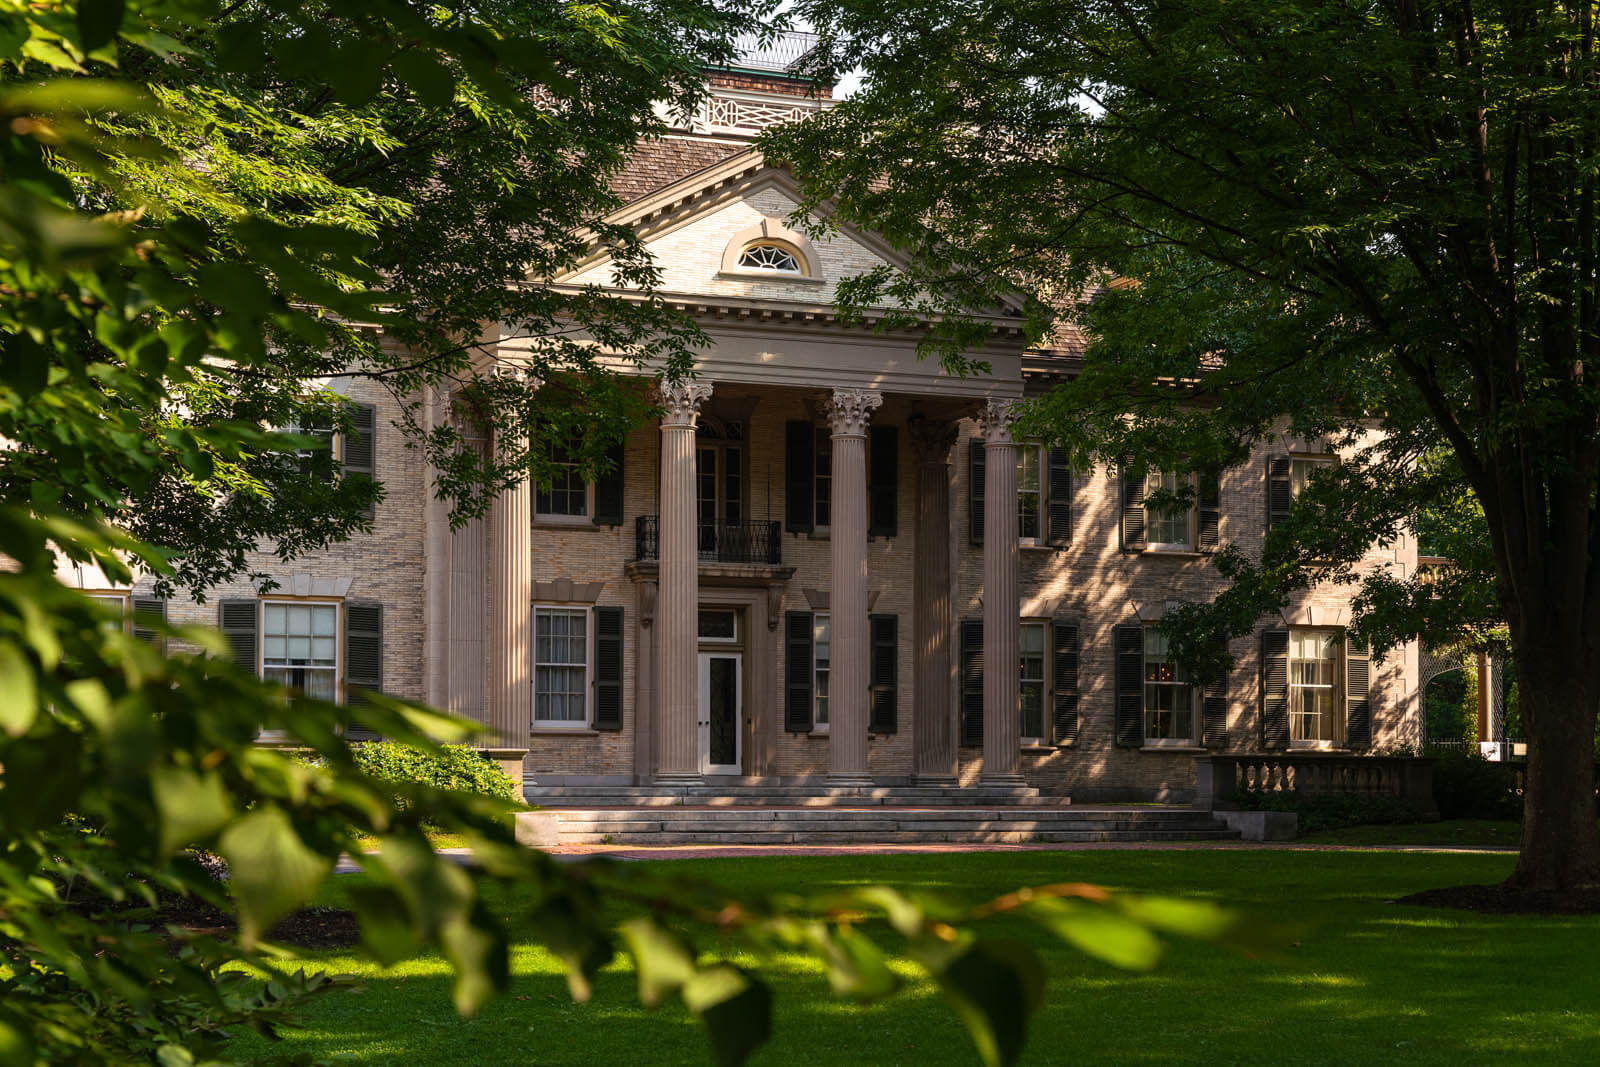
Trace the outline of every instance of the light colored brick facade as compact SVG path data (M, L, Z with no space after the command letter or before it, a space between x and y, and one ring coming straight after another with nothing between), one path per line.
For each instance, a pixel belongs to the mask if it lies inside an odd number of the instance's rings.
M663 269L662 292L697 317L714 339L698 370L713 392L699 411L706 426L740 425L742 515L746 521L785 522L787 425L805 420L828 432L821 410L833 388L874 389L885 397L871 425L897 428L896 532L866 543L869 612L898 617L895 674L898 716L895 731L869 735L867 773L887 784L909 781L917 769L917 724L935 704L957 717L961 704L956 655L960 623L981 616L985 548L969 541L969 445L984 398L1025 395L1017 333L1002 331L988 378L959 380L915 359L915 335L885 335L836 322L829 307L838 280L886 262L887 250L861 235L837 234L810 247L812 278L730 274L723 268L730 241L764 220L779 225L796 205L784 175L768 171L734 139L720 145L684 134L681 159L655 145L627 181L633 203L649 209L636 220ZM383 604L383 688L399 697L443 702L465 715L484 716L484 699L480 653L496 562L488 554L488 522L443 537L422 460L391 423L396 403L378 386L357 379L340 388L354 400L377 405L376 473L386 490L371 533L287 564L260 553L251 564L281 584L271 595ZM1075 474L1071 540L1067 546L1021 548L1017 617L1071 619L1079 626L1078 734L1071 743L1024 747L1020 767L1030 785L1084 799L1184 799L1194 786L1193 756L1204 749L1119 747L1115 742L1114 628L1155 620L1169 603L1210 599L1223 585L1204 553L1123 552L1119 534L1120 490L1114 471ZM661 432L654 425L638 427L625 441L621 524L531 518L531 603L579 610L622 609L621 728L534 729L530 682L526 769L530 781L648 781L656 766L659 662L654 561L637 559L638 520L660 514ZM813 778L830 771L829 735L784 730L787 613L821 610L832 588L828 534L782 530L780 565L700 563L699 604L738 612L738 642L702 648L737 652L743 667L740 767L746 775ZM949 553L952 670L946 691L936 703L917 691L914 639L918 471L906 425L912 415L961 423L952 449L947 544L922 547ZM1408 645L1372 665L1372 748L1419 741L1416 647ZM1258 555L1266 526L1266 453L1221 478L1220 537ZM1235 642L1227 689L1227 748L1261 747L1261 643L1254 633ZM1297 598L1291 611L1260 626L1343 626L1352 589L1321 586ZM173 603L170 619L216 624L216 601L256 596L242 580L212 591L208 604ZM1414 570L1417 546L1409 539L1371 552L1366 566ZM955 768L963 785L978 780L982 751L965 747ZM597 259L563 282L609 284L609 266ZM748 77L740 92L777 91ZM591 669L596 654L593 625L587 631ZM596 695L590 690L588 724L595 724Z

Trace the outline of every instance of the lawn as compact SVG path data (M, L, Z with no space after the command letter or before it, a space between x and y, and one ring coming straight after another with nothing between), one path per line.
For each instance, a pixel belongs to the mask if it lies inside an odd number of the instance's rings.
M678 861L679 868L750 892L877 881L928 886L974 901L1023 885L1081 878L1131 890L1188 894L1222 900L1266 921L1315 921L1315 928L1275 959L1261 960L1202 945L1176 944L1153 975L1120 973L1054 943L1040 943L1051 977L1024 1063L1443 1063L1600 1061L1600 976L1594 966L1600 918L1507 919L1397 905L1392 899L1423 888L1503 879L1514 859L1498 855L1175 850L1056 852ZM442 962L424 958L384 972L351 953L308 953L290 963L361 976L359 988L315 1000L304 1028L275 1049L252 1036L235 1044L240 1056L300 1052L342 1063L608 1065L698 1064L708 1062L702 1034L680 1009L641 1010L627 965L615 961L601 977L590 1005L573 1005L553 959L525 943L513 955L513 989L470 1022L454 1016ZM831 998L819 967L801 958L779 957L761 965L776 992L775 1035L755 1064L918 1065L976 1063L970 1045L931 985L919 981L880 1004L863 1008ZM503 896L494 905L515 928L521 907Z
M1337 844L1351 846L1421 846L1518 848L1521 840L1521 823L1514 820L1447 820L1434 822L1354 826L1308 834L1299 839L1307 843Z

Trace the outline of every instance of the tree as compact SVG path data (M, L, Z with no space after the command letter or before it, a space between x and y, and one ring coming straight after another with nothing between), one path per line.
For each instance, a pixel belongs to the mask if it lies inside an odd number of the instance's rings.
M307 413L338 417L333 400L302 396L301 382L357 359L399 381L435 371L390 364L365 331L373 325L417 341L431 366L466 371L440 339L462 332L425 290L470 262L421 255L422 232L393 225L403 187L383 202L322 158L345 144L404 154L377 112L288 110L285 98L317 99L317 78L356 69L394 95L448 99L528 133L563 107L527 90L584 69L572 57L636 70L635 123L650 109L649 79L690 64L677 49L722 23L699 8L549 9L550 23L529 22L530 7L409 5L398 0L333 0L307 12L182 0L84 0L75 6L21 5L0 14L0 109L9 135L0 140L0 518L0 902L0 1062L216 1062L231 1028L271 1029L300 995L330 987L323 976L281 975L262 983L231 963L274 967L262 944L274 920L310 900L360 833L380 838L356 901L366 951L388 963L436 945L456 966L455 1004L471 1012L507 980L506 934L477 893L479 878L511 881L536 904L537 937L567 963L575 997L621 945L633 959L645 1003L676 995L706 1025L718 1063L740 1063L767 1035L770 997L756 974L696 951L681 930L688 921L713 922L748 948L783 946L823 958L837 992L872 999L897 986L882 940L890 939L941 984L988 1063L1014 1061L1044 980L1030 948L977 935L971 924L995 913L1014 914L1123 966L1151 965L1163 932L1234 938L1238 919L1213 905L1127 898L1077 884L1012 895L975 909L879 887L833 895L731 900L711 886L668 882L636 865L566 865L510 841L504 804L400 785L363 774L341 734L352 723L423 748L464 735L468 725L379 694L340 708L264 683L230 664L217 634L116 617L54 578L61 555L126 582L135 566L197 589L237 565L221 541L281 529L294 548L339 535L372 488L347 484L296 513L283 508L302 468L286 456L310 439L263 429ZM252 33L227 30L245 16L278 33L275 59L301 48L323 66L241 90L234 74L259 56ZM204 898L237 915L237 940L165 926L158 906L174 896ZM489 226L538 212L490 199L455 222L476 237L440 243L463 257ZM432 852L420 828L426 820L463 831L481 869L472 874ZM592 296L518 313L528 324L608 315ZM530 27L571 33L560 65L520 36ZM482 278L454 283L493 312L518 302ZM487 380L480 391L500 419L526 419L521 402ZM316 762L255 744L259 728L281 729ZM144 525L134 506L172 495L168 518ZM225 885L205 875L197 849L221 855L230 869ZM601 901L622 902L630 917L617 929L599 914ZM487 169L504 187L515 164L491 153ZM183 514L211 522L199 538L173 528ZM257 497L260 512L229 509L238 495ZM526 142L531 154L580 141ZM147 88L110 74L139 69Z
M1272 536L1260 561L1227 554L1218 563L1236 591L1188 620L1200 629L1242 631L1288 587L1345 574L1360 548L1395 534L1416 510L1467 487L1483 510L1499 612L1510 628L1530 746L1522 852L1508 887L1566 889L1600 883L1591 747L1600 688L1600 427L1593 369L1600 347L1596 162L1600 125L1593 4L1192 2L1061 5L1034 0L843 0L799 5L824 36L818 66L865 67L865 89L815 122L776 133L766 146L843 215L917 252L906 276L867 275L848 292L856 304L890 298L953 318L1015 289L1034 294L1034 324L1041 334L1056 317L1080 318L1093 339L1083 374L1041 406L1034 426L1100 459L1239 461L1247 444L1280 433L1325 436L1359 451L1296 506L1297 521ZM1422 461L1442 452L1456 478Z

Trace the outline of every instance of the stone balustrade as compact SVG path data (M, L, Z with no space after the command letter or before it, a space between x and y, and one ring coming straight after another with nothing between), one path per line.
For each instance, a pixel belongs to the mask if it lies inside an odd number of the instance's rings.
M1423 758L1280 752L1276 753L1240 753L1195 757L1197 784L1194 808L1224 811L1239 809L1239 796L1246 791L1285 793L1300 797L1327 796L1388 797L1412 807L1425 816L1437 814L1432 787L1433 760Z

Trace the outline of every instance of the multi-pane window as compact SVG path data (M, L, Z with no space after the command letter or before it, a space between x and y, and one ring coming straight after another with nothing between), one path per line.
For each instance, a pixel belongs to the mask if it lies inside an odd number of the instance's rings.
M831 629L829 616L818 612L813 618L813 727L817 731L827 731L829 722L829 682L831 651Z
M801 273L801 267L795 255L790 251L782 246L774 244L756 244L745 249L739 260L739 266L744 268L791 273Z
M1149 741L1182 742L1192 743L1195 737L1194 688L1185 669L1173 658L1168 636L1154 628L1146 630L1144 637L1144 680L1145 736Z
M1341 649L1340 632L1330 630L1291 630L1289 656L1289 713L1291 742L1322 743L1340 743L1344 736Z
M1189 548L1194 545L1191 526L1192 508L1182 504L1163 507L1146 504L1147 539L1152 547L1174 547ZM1146 482L1146 497L1160 491L1167 495L1181 495L1190 487L1189 475L1170 472L1150 472Z
M1333 456L1297 456L1290 459L1290 488L1292 497L1297 497L1308 487L1315 472L1332 466L1334 461Z
M1018 538L1025 541L1039 541L1042 537L1042 477L1041 448L1026 444L1018 449L1017 470L1018 520Z
M535 512L540 515L583 517L588 514L588 484L582 475L577 457L571 449L560 449L552 444L550 455L552 477L548 487L541 487L536 491Z
M1020 737L1026 742L1040 742L1044 736L1046 622L1023 622L1020 627L1019 644L1020 700Z
M817 528L831 527L831 500L832 442L830 429L820 426L816 431L813 491L814 509L814 523Z
M333 701L338 697L338 605L266 601L262 608L262 677L313 697Z
M536 607L535 614L534 663L535 671L534 702L534 721L536 725L563 726L581 726L587 724L588 658L587 610Z

